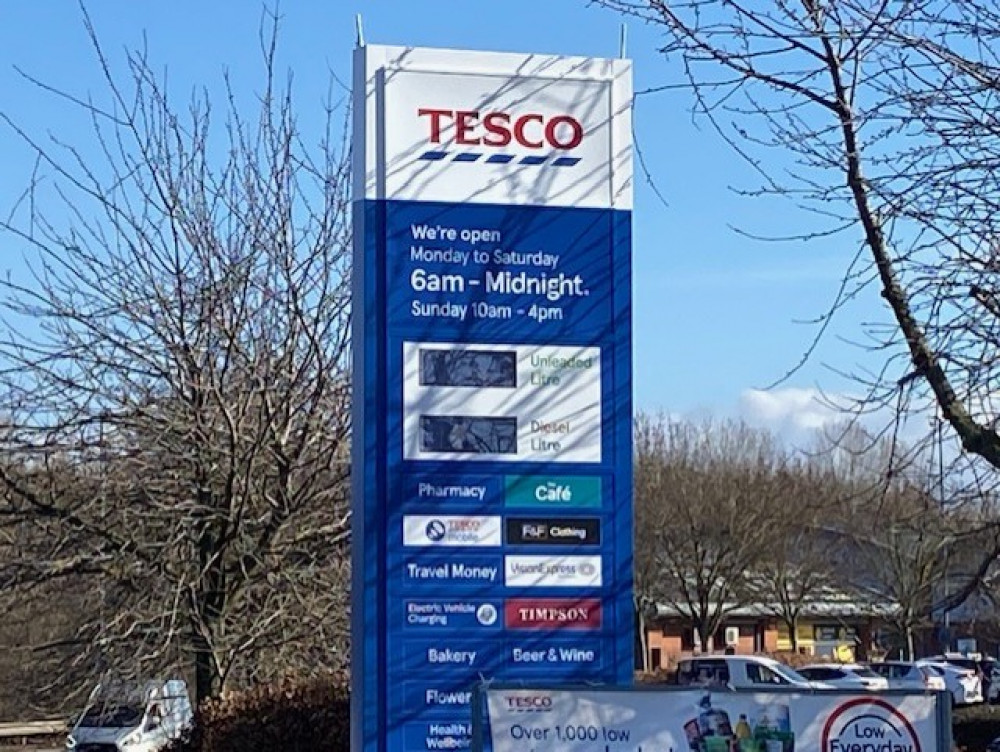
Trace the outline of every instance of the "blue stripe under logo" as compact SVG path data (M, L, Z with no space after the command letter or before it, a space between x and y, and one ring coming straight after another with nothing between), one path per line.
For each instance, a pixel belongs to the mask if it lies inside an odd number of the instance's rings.
M577 165L582 159L576 157L560 156L552 158L550 154L545 156L537 155L519 156L508 154L492 154L488 156L481 152L461 152L453 153L446 151L430 150L419 155L418 159L424 161L447 161L463 163L473 163L479 161L482 157L486 157L483 161L488 164L506 164L513 163L530 166L536 166L547 165L557 167L571 167Z

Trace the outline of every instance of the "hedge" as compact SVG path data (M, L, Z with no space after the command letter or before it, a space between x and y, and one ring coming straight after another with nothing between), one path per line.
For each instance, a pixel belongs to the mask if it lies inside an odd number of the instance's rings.
M197 710L193 726L185 736L171 745L166 752L334 752L350 752L349 682L346 676L337 676L303 680L290 678L202 703Z

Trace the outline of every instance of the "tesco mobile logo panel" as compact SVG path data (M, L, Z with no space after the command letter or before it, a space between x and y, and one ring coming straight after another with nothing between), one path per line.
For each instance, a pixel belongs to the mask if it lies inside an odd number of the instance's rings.
M386 198L408 200L606 207L612 203L607 170L613 159L609 82L591 80L515 78L498 90L496 79L488 76L450 76L446 74L403 71L387 79L385 99ZM544 170L544 185L536 184Z
M403 520L403 545L408 547L413 546L465 546L484 547L500 546L502 542L501 525L501 518L497 516L412 515L411 515L406 515Z

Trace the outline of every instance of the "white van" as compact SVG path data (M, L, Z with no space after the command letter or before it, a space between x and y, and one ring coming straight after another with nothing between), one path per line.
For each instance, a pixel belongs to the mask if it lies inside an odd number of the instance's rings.
M157 752L179 736L193 720L193 712L186 684L183 680L173 679L142 684L98 685L90 696L86 709L74 723L66 742L66 749L75 752Z
M800 675L791 668L771 658L760 656L749 656L721 655L683 659L678 663L677 684L704 687L729 687L737 689L761 689L778 686L811 690L832 688L830 685L815 681L811 681Z

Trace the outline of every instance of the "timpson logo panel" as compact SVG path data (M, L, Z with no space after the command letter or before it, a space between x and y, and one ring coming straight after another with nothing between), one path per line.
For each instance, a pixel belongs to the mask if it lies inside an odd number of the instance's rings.
M522 598L506 599L504 606L504 624L507 629L530 630L540 629L545 630L557 629L589 631L601 629L602 623L602 607L600 599Z

